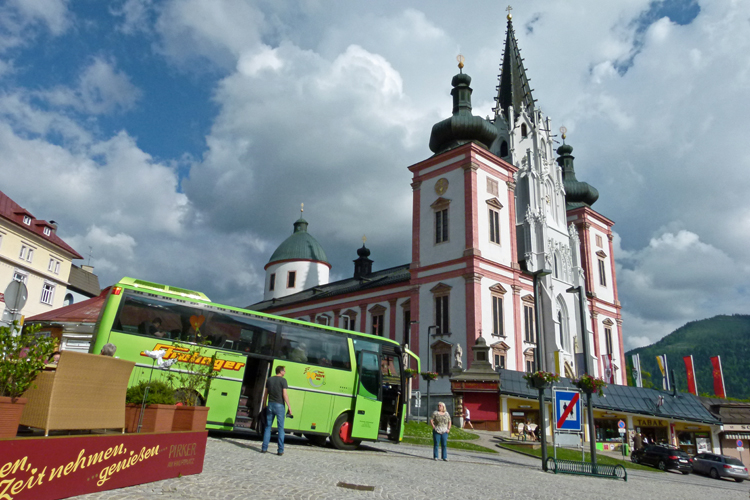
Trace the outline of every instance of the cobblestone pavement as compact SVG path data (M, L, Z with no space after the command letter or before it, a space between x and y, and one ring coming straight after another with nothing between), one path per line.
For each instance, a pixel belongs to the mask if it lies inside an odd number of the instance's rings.
M539 460L503 450L496 454L449 450L449 462L433 461L431 448L401 444L383 443L368 444L358 451L348 452L310 446L305 439L287 436L285 456L276 456L273 442L268 454L260 454L260 441L252 438L224 437L209 437L203 474L76 497L87 500L177 499L182 500L285 499L413 499L436 500L446 498L475 499L631 499L728 500L748 498L748 486L727 480L713 480L702 476L628 470L628 481L542 473ZM372 487L371 491L343 488L339 483Z

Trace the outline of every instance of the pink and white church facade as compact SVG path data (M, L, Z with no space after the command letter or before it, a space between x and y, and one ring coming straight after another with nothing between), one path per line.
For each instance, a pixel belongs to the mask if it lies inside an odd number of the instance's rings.
M435 155L408 167L412 174L412 250L411 263L374 272L367 247L359 248L352 278L328 283L328 262L318 254L298 253L285 241L268 264L263 301L248 308L348 329L385 336L406 344L421 357L423 371L429 365L440 377L430 385L434 399L451 400L450 374L459 344L463 368L469 367L477 338L484 337L493 367L521 371L535 370L536 307L540 307L540 329L547 352L542 368L571 377L582 371L582 329L589 338L591 366L598 377L609 375L614 383L626 384L622 328L612 244L612 221L590 208L599 195L593 187L576 180L570 146L553 147L552 125L533 101L510 18L493 120L471 115L471 77L461 72L452 79L453 115L434 126L429 145ZM275 288L289 283L289 276L275 274L286 267L307 276L305 287ZM299 219L292 237L308 239L307 249L319 244L307 231L307 222ZM585 293L585 317L581 319L578 294L569 291L576 286ZM540 273L540 295L535 301L532 273ZM311 285L306 266L326 271L311 274L323 278ZM415 389L425 382L415 379ZM472 411L474 420L483 416Z

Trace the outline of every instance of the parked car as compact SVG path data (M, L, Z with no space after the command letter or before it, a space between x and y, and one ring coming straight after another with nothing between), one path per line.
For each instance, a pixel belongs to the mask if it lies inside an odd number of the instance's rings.
M653 466L663 470L676 470L681 472L686 475L692 471L693 467L692 459L683 451L675 447L658 445L647 445L647 447L631 452L631 461L638 464L643 464Z
M715 479L722 477L731 478L740 483L748 478L748 470L740 460L728 456L710 453L700 453L694 457L693 464L693 470L697 473L706 474Z

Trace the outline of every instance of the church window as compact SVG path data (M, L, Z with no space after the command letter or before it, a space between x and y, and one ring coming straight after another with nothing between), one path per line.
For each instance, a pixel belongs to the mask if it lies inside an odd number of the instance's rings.
M293 288L295 287L296 279L296 271L289 271L287 275L287 288Z
M403 312L403 343L406 344L410 343L411 320L410 309L405 309Z
M444 208L435 212L435 243L440 243L448 241L449 234L448 229L448 209Z
M503 321L503 300L501 296L495 295L493 294L492 298L493 326L493 335L504 336Z
M379 336L383 336L384 332L384 314L378 315L373 315L372 320L372 327L371 334Z
M505 354L501 354L495 353L494 356L494 363L495 369L504 369L506 368L505 361L506 357Z
M343 313L340 317L340 327L345 330L356 331L356 326L355 328L356 320L356 312L350 309Z
M499 190L498 181L490 178L488 176L487 181L487 192L492 195L497 197L498 195L499 197Z
M554 277L559 279L560 278L559 271L558 257L556 253L554 255Z
M600 235L596 235L596 246L601 248L602 246L603 248L603 243L602 236Z
M450 333L449 312L449 295L436 296L434 300L435 302L435 325L437 329L436 333L443 335Z
M508 145L507 141L503 140L500 147L500 155L501 157L505 157L508 156Z
M434 372L438 373L440 375L450 375L450 369L451 345L445 342L438 342L432 346L432 351Z
M272 273L269 278L269 291L274 291L275 287L275 283L276 275L275 273Z
M493 243L500 244L500 231L499 212L493 209L489 209L490 235L490 241Z
M536 371L535 357L535 353L533 349L527 349L524 353L525 368L526 372L532 372Z
M524 308L524 338L525 342L530 343L535 343L534 316L534 307L525 303Z
M599 258L598 262L599 280L600 285L605 286L607 285L606 274L606 268L604 259Z
M610 355L613 354L613 348L612 329L608 327L605 327L605 337L606 353Z
M527 125L525 123L521 125L521 134L523 138L527 137L528 133L527 129Z

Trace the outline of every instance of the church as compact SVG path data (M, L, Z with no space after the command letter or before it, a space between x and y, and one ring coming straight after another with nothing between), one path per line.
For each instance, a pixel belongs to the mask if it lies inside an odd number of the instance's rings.
M618 298L612 240L613 221L591 209L600 194L595 188L576 179L572 146L564 143L565 129L561 128L563 144L555 150L552 124L533 99L510 14L493 117L483 118L472 114L470 76L463 72L463 59L459 56L459 73L452 78L453 115L433 125L429 146L433 155L407 168L412 172L412 219L411 262L390 269L375 270L366 244L358 249L351 278L329 283L330 264L321 245L308 230L308 222L302 218L293 223L293 232L275 251L266 266L264 300L247 308L341 328L385 336L407 345L420 356L423 371L435 371L439 378L430 384L433 398L451 401L451 369L470 367L476 341L484 339L493 369L529 372L538 368L572 378L583 372L583 334L589 337L591 371L613 384L626 384L620 302ZM414 378L413 388L423 390L425 382ZM538 345L543 345L544 359L536 358ZM481 409L468 406L474 416Z

